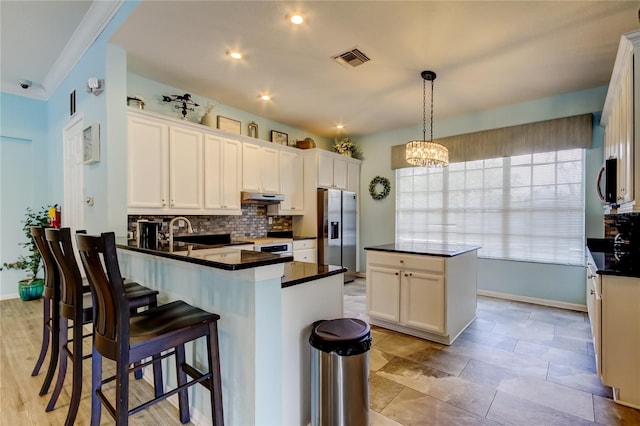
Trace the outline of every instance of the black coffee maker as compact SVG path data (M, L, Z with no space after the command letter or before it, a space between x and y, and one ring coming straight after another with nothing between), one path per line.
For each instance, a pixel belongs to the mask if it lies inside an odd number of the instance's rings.
M145 220L141 220L137 222L137 231L138 247L156 250L158 247L159 236L159 232L162 226L162 222L149 221Z

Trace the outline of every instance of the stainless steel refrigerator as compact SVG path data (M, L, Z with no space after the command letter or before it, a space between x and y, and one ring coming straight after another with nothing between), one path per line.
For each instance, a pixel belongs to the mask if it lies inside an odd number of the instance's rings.
M318 217L318 263L342 266L348 269L344 276L346 282L354 281L356 272L356 209L357 203L356 194L352 192L330 189L318 189L317 197Z

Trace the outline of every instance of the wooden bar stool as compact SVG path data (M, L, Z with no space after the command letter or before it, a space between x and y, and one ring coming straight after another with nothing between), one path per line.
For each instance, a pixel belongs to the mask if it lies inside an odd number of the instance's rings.
M136 413L159 401L177 393L181 423L187 423L190 419L187 388L198 383L209 389L213 424L219 426L224 425L223 414L217 324L220 315L207 312L181 301L176 301L135 314L130 313L124 293L113 233L104 233L100 236L76 235L78 250L97 304L101 308L95 312L94 325L94 350L92 362L92 404L91 425L100 425L101 401L119 426L128 425L128 416ZM177 388L129 410L129 383L130 363L144 359L154 354L170 350L162 358L175 355L177 378ZM209 372L204 375L186 362L184 344L206 336ZM115 377L102 379L102 356L117 362ZM115 379L115 401L113 405L103 394L102 385ZM194 380L187 381L187 374Z
M67 357L72 361L72 386L71 399L65 425L69 426L74 423L80 401L82 388L82 360L92 355L83 356L82 345L83 338L93 334L83 335L83 326L92 322L94 314L91 292L86 293L79 268L75 257L69 228L56 229L48 228L44 232L48 248L56 264L61 281L60 292L59 347L60 352L57 378L55 387L48 405L46 411L53 410L62 389L66 375ZM123 296L128 309L134 310L140 307L157 307L157 291L142 286L136 283L129 283L123 287ZM162 393L162 379L158 356L158 363L154 363L154 384L157 388L155 393ZM68 328L72 329L72 340L68 339ZM70 347L69 342L73 342L73 351ZM70 328L69 321L73 321Z
M31 226L31 234L43 260L45 279L45 285L43 295L43 321L41 350L31 375L36 377L39 373L45 358L46 354L51 346L51 352L47 369L43 383L39 393L40 396L45 395L48 391L54 376L58 360L59 348L59 312L60 290L60 279L57 267L46 242L44 228L37 226Z

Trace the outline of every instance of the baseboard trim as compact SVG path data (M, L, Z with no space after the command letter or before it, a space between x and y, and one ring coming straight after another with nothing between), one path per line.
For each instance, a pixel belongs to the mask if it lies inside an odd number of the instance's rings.
M586 305L577 304L553 300L530 297L497 292L479 289L477 292L478 295L502 299L522 302L571 310L583 312L587 312L587 308Z

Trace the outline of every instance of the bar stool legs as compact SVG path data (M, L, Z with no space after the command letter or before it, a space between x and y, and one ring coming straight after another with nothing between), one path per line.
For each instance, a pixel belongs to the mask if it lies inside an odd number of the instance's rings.
M59 321L56 320L59 318L59 303L54 299L45 296L43 311L43 338L39 357L31 374L33 376L37 376L39 373L49 348L51 346L51 352L49 362L43 383L39 392L39 396L43 396L48 392L54 377L59 354Z

